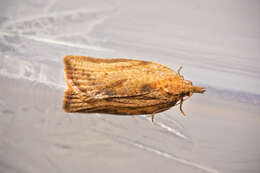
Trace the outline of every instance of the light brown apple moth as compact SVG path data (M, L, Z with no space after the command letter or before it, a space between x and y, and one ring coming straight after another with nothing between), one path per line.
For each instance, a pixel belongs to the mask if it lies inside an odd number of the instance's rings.
M204 93L205 89L202 87L193 86L192 82L185 80L180 74L181 67L177 73L168 67L152 62L127 59L106 59L81 56L73 56L69 55L64 58L65 71L65 75L68 88L65 92L63 105L63 109L67 112L96 113L101 113L129 115L152 114L152 121L155 114L167 110L173 106L180 104L180 110L185 115L182 109L182 105L185 97L189 97L194 93Z

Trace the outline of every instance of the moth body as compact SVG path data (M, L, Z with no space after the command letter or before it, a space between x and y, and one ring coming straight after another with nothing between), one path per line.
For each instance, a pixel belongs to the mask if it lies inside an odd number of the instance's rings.
M175 72L168 67L152 62L127 59L106 59L81 56L67 56L64 58L65 76L68 88L65 92L63 108L66 112L101 113L128 115L153 114L167 110L179 102L183 103L183 97L190 96L194 93L202 93L206 90L202 87L196 87L192 85L192 82L184 80L184 79L180 74Z

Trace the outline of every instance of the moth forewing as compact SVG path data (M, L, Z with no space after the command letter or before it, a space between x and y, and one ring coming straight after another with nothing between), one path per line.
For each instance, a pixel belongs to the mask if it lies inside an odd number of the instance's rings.
M65 76L67 82L68 88L65 92L63 108L66 112L78 112L91 113L95 112L102 113L118 114L127 115L153 114L167 110L173 106L184 97L196 92L201 94L206 90L202 87L194 87L191 82L187 82L180 74L180 70L176 73L168 67L152 62L127 59L107 59L82 56L75 56L69 55L64 58Z

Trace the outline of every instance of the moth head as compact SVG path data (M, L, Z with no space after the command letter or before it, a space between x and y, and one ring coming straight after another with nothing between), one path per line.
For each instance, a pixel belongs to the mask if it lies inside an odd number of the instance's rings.
M187 84L190 85L191 90L189 90L193 93L203 93L207 90L203 87L199 86L193 86L191 81L185 81L189 83Z
M187 85L188 91L185 91L189 93L189 97L190 96L194 93L204 93L206 91L204 87L198 86L193 86L192 82L188 80L185 80L185 84Z
M191 81L187 80L185 80L183 76L180 73L180 72L182 68L182 66L180 66L177 72L178 72L177 76L182 79L185 84L184 83L183 92L184 96L192 96L193 93L204 93L206 91L204 87L197 86L193 86L193 83Z
M186 83L184 79L178 76L174 76L170 78L162 82L161 81L161 85L164 91L170 96L177 96L182 97L189 96L191 92L192 87L192 84L188 83Z
M204 93L206 88L198 86L193 86L193 84L192 82L188 80L184 80L183 78L179 77L174 77L163 84L164 88L163 86L164 91L170 95L175 95L173 96L179 95L181 97L192 96L193 93Z

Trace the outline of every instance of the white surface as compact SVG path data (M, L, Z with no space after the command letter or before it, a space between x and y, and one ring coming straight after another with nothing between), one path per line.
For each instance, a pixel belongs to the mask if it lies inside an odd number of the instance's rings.
M0 172L75 172L145 172L247 172L260 172L259 130L260 76L260 46L260 2L251 0L207 1L118 1L114 0L106 1L73 1L55 0L51 1L11 0L0 2L0 139ZM140 116L121 116L90 114L81 114L73 115L64 113L61 107L65 86L62 59L67 54L112 58L113 57L130 58L154 61L167 65L176 70L180 65L184 66L183 75L198 85L207 86L207 92L203 95L195 95L183 105L188 117L182 117L177 107L156 116L156 124L151 124L150 117Z

